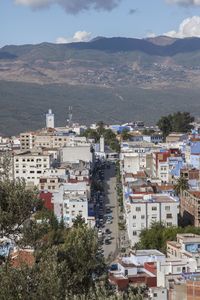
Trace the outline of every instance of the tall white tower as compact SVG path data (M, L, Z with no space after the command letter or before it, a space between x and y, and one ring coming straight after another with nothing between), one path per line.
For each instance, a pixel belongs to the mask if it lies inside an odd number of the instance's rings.
M105 152L105 143L104 138L102 135L100 138L100 152L103 153Z
M51 109L49 109L47 114L46 115L46 128L54 128L54 114L53 114Z

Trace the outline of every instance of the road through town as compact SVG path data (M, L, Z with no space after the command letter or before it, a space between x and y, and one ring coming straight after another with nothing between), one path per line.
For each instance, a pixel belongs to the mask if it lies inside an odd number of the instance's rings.
M111 166L108 170L108 168L105 169L104 192L105 190L105 210L109 208L111 208L112 214L113 219L111 224L106 223L105 225L104 232L108 229L111 231L111 235L110 244L108 244L108 245L104 243L103 250L104 248L104 255L106 259L110 256L114 258L115 258L118 253L119 234L118 223L118 205L116 189L116 187L115 164L111 164Z

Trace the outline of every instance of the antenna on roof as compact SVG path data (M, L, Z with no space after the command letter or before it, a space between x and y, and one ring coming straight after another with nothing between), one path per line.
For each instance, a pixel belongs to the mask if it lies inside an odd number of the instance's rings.
M68 111L68 117L67 121L69 128L72 124L72 119L73 115L72 110L72 106L69 106Z

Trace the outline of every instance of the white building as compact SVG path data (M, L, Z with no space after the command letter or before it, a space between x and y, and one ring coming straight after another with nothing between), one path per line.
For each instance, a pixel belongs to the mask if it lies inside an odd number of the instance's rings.
M161 252L155 249L146 249L142 250L138 250L132 251L130 253L129 260L134 264L137 266L142 266L147 262L154 262L156 263L157 261L164 262L166 258L165 259L165 255Z
M50 154L44 154L41 152L32 152L28 151L19 154L15 154L14 157L13 167L14 171L14 178L17 179L25 179L26 183L31 186L38 186L40 178L45 171L45 170L50 168L52 160L52 158Z
M187 273L191 273L196 272L197 268L196 262L195 259L189 258L191 259L186 258L188 259L168 259L164 262L157 261L157 286L160 287L164 287L168 289L170 286L170 282L178 280L182 277L182 274Z
M179 205L179 201L175 198L168 195L162 194L149 194L145 195L141 194L129 194L128 187L125 187L125 193L124 202L126 219L127 225L128 235L131 242L132 246L139 241L139 235L143 229L150 228L153 222L164 222L168 226L177 226L178 221Z
M54 114L53 114L51 109L49 109L47 114L46 115L46 128L54 128Z
M89 223L91 219L89 218L88 213L88 202L90 198L90 186L86 183L88 182L80 182L78 183L71 183L61 184L58 192L53 193L54 212L57 217L59 221L63 218L63 220L68 227L70 227L73 225L73 221L77 216L81 216L85 221L87 223Z
M60 159L61 163L71 162L75 162L80 161L88 162L91 164L93 164L94 159L94 155L92 150L91 148L91 144L87 143L83 143L82 145L74 146L67 146L61 149L60 152Z
M196 260L198 271L200 271L200 235L193 234L191 233L187 233L183 234L177 234L177 241L168 241L167 244L167 256L170 258L175 258L173 259L179 258L183 259L184 258L186 259L193 258Z
M140 169L140 158L139 154L135 153L131 153L129 154L125 154L124 156L123 165L123 169L125 173L131 173L136 174Z
M150 297L147 299L152 300L168 300L168 296L167 289L162 287L153 287L149 288L148 296Z

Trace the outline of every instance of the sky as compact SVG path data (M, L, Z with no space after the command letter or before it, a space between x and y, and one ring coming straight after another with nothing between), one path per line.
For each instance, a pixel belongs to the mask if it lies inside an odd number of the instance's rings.
M117 36L143 38L151 36L164 35L180 38L194 36L200 37L200 0L0 0L0 47L12 44L34 44L44 42L61 43L87 41L97 36L103 36L108 37Z

